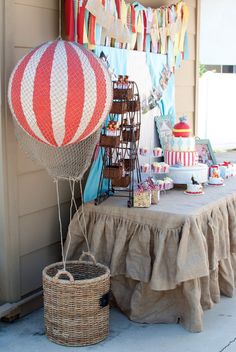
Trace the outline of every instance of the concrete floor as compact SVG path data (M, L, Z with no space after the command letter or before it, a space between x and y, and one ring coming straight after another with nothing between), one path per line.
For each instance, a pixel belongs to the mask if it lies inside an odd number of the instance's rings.
M232 298L222 297L221 302L208 311L204 312L204 331L200 333L191 333L187 331L182 327L176 324L140 324L129 321L121 312L114 308L111 310L110 325L110 335L106 340L96 345L80 348L67 348L50 342L44 334L43 309L39 310L11 324L5 323L0 323L0 352L59 352L80 350L84 352L90 351L93 352L175 352L179 351L188 352L236 352L236 297Z

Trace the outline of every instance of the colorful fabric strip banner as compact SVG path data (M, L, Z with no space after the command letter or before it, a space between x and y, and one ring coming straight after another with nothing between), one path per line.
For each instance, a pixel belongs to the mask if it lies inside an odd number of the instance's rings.
M189 13L188 8L185 2L181 1L174 5L163 7L157 9L147 8L137 2L130 4L126 4L124 0L65 0L65 6L66 34L69 40L85 45L90 49L94 49L95 45L102 45L119 48L158 53L168 56L168 64L170 69L174 72L175 67L179 65L179 58L185 59L188 55L187 39L187 28L189 17Z

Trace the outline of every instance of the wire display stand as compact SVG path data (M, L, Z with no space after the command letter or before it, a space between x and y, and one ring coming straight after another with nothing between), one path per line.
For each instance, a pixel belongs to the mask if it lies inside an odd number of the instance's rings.
M108 119L102 129L100 140L100 146L102 153L102 167L98 189L97 197L94 204L98 205L110 196L128 197L127 206L132 208L135 183L141 183L141 175L138 156L140 134L141 122L141 107L139 94L137 84L132 81L124 80L119 75L119 80L113 82L113 104Z

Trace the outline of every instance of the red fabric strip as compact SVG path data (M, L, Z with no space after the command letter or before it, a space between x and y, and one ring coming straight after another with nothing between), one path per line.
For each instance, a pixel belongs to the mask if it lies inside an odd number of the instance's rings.
M144 31L143 46L143 51L146 51L146 41L147 25L147 20L145 11L143 9L142 13L143 11L143 19Z
M95 29L96 21L96 17L90 13L89 18L89 40L90 44L95 45Z
M62 145L68 144L74 136L78 129L80 124L83 112L85 95L84 78L84 74L80 59L77 53L73 47L69 44L65 42L65 47L67 56L68 76L68 87L66 108L65 115L65 136ZM76 103L76 108L74 107Z
M24 58L18 67L16 71L12 80L12 83L10 95L12 106L17 119L22 128L30 135L38 140L40 140L34 133L31 129L25 116L23 110L21 103L21 85L23 76L27 65L32 56L39 47L37 47L29 54Z
M117 13L119 20L121 17L121 5L120 1L122 0L115 0L116 7Z
M86 1L83 1L83 3L81 7L78 6L77 26L78 43L83 44L84 29L85 13L85 9Z
M46 138L51 145L57 146L54 136L53 128L52 123L51 109L50 92L50 80L52 68L53 59L57 42L53 42L46 50L42 56L37 67L35 77L33 97L33 108L38 126L41 131L42 135Z
M132 32L135 33L136 33L135 22L135 18L136 20L135 16L136 16L135 10L133 5L131 5L131 16L132 28Z
M74 41L74 11L73 0L65 0L65 19L66 35L68 36L68 40L73 41Z

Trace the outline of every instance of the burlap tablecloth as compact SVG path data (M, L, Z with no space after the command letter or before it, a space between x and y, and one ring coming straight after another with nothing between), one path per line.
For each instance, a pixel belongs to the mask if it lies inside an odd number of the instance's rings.
M126 208L127 199L112 197L100 205L86 204L84 211L89 243L92 251L98 261L107 265L111 271L111 278L112 292L119 307L130 319L138 322L155 323L164 323L179 322L187 329L194 332L202 331L202 317L203 309L208 309L220 300L220 293L232 297L234 292L236 268L236 178L230 178L224 187L215 187L209 186L205 188L205 194L201 196L189 196L184 194L182 190L172 190L163 195L159 204L148 209ZM80 209L75 215L70 225L71 241L68 254L68 259L77 259L83 250L87 250L79 221L83 224ZM66 248L70 242L67 235Z

